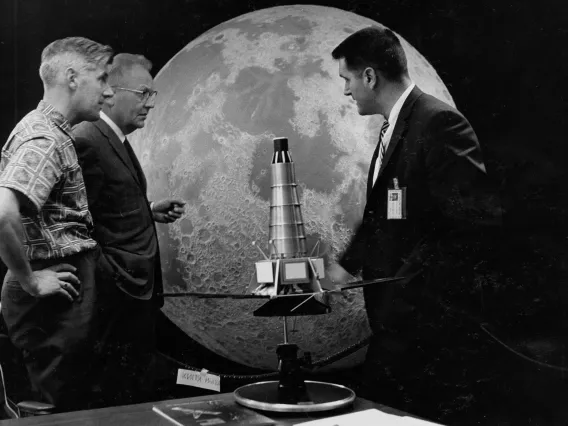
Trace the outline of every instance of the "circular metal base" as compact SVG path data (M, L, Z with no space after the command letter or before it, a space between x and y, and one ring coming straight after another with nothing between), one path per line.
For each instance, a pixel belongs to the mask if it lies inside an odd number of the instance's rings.
M320 412L333 410L345 407L351 404L355 398L355 394L351 389L337 384L314 381L305 381L307 393L296 402L284 401L278 389L279 381L268 381L246 385L239 388L234 391L235 398L238 403L250 408L271 412L295 413Z

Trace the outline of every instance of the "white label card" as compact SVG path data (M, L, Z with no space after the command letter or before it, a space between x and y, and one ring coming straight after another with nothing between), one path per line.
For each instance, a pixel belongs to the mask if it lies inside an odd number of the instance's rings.
M387 203L387 219L403 219L406 217L405 206L406 208L405 201L406 192L404 188L400 189L389 189L387 196L388 196Z
M220 392L220 377L212 374L207 373L207 370L197 371L181 369L178 369L176 384L192 386L211 390L215 391Z

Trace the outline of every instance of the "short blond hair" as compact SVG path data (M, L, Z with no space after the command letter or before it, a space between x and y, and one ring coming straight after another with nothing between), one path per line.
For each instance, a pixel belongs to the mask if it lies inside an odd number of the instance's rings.
M41 57L41 64L39 70L39 74L44 86L51 87L55 85L59 74L67 68L71 66L78 70L83 69L89 66L98 66L108 64L112 58L113 54L113 50L110 46L101 44L86 38L80 37L69 37L62 39L56 40L44 48Z

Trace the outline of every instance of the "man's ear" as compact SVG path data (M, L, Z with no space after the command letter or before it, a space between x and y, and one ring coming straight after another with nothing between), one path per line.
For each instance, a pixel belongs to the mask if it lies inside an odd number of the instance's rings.
M68 67L65 71L65 78L67 83L72 90L77 90L78 86L78 75L77 71L73 68L72 67Z
M378 84L378 79L379 77L375 70L371 67L368 67L364 69L363 74L363 81L365 85L371 89L374 89Z

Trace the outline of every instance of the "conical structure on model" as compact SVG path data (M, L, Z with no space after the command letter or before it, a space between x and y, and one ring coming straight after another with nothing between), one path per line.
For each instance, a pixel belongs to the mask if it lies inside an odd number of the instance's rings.
M270 259L285 259L303 257L307 256L305 231L297 189L294 166L288 146L288 138L274 138L274 152L271 164L271 193L269 235Z

